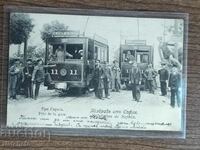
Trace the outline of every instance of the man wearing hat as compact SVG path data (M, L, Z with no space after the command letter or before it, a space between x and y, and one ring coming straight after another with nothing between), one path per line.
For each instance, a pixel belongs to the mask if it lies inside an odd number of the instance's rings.
M24 86L25 94L26 98L31 97L29 98L33 98L33 91L32 84L31 80L34 68L33 64L32 63L32 59L27 59L26 65L23 70L24 78Z
M161 67L163 67L159 70L158 71L160 81L161 91L161 95L163 96L167 95L167 81L169 77L169 75L168 71L166 67L166 62L162 61L161 63Z
M134 62L136 61L132 62L132 66L129 72L130 81L129 81L131 85L132 91L133 100L139 101L140 97L141 97L140 94L140 89L141 79L142 77L140 69L138 67L136 62Z
M9 70L9 74L10 80L9 79L10 83L9 85L10 93L10 98L16 99L16 91L18 76L20 72L19 66L20 62L20 61L19 59L15 59L13 64L10 68Z
M37 64L34 68L32 76L32 80L31 78L32 82L36 83L35 84L35 100L36 100L39 94L39 91L41 83L44 82L45 74L44 68L53 67L57 66L55 65L43 65L43 61L42 59L38 59L37 62Z
M177 98L177 104L179 108L180 106L180 95L181 79L181 75L178 71L177 66L173 66L172 71L170 74L168 87L169 86L170 87L171 95L171 101L170 105L174 108L175 106L175 102Z

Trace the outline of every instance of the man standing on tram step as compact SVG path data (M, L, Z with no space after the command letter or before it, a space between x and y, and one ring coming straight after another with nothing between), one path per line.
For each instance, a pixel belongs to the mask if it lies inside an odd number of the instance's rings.
M32 59L27 59L27 61L26 65L23 70L24 78L24 86L25 94L26 98L31 97L29 98L33 98L33 90L32 81L31 81L34 68L33 64L32 63Z
M95 68L94 73L94 78L93 76L94 80L93 78L94 86L95 96L100 99L103 99L103 69L100 64L100 60L96 60Z
M107 62L105 61L104 60L103 74L103 81L104 85L105 97L106 98L110 99L109 95L110 97L109 88L110 88L109 85L111 84L109 84L111 80L111 74L112 76L111 70Z
M9 84L10 94L10 98L15 99L16 99L16 91L18 76L20 72L19 66L20 62L19 58L18 60L17 58L15 61L14 59L14 64L10 67L9 72Z
M169 77L169 73L166 67L166 63L165 62L161 62L161 67L163 67L159 70L158 71L160 82L161 91L161 95L163 96L167 95L167 81Z
M113 61L112 72L112 91L115 92L113 91L120 92L119 90L120 88L120 75L121 73L120 68L119 68L116 60Z
M144 74L147 81L147 85L148 85L149 92L154 94L154 90L156 82L155 84L154 81L155 83L155 78L157 74L157 73L152 66L152 64L149 64L147 69L146 70Z
M142 77L140 69L138 67L136 62L132 62L132 66L129 72L129 76L130 78L129 82L131 85L133 100L137 100L135 101L139 102L141 96L140 93L140 89L141 79Z
M42 59L38 59L37 62L37 64L34 68L34 70L32 76L32 82L35 83L35 95L34 99L36 100L39 94L39 91L41 83L44 82L45 73L44 68L53 67L57 66L55 65L43 65L43 61Z
M170 104L174 109L175 105L175 99L177 99L177 104L179 108L180 106L180 94L181 80L181 76L179 72L178 71L177 67L175 66L173 66L172 71L172 73L170 73L169 82L168 86L170 87L171 93L171 102Z

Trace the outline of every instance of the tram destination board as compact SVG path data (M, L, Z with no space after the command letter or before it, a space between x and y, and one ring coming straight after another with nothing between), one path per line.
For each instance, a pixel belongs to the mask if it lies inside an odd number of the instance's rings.
M187 61L187 35L188 15L184 13L152 12L131 11L66 9L27 7L20 7L6 6L5 11L9 17L5 18L5 22L9 22L9 31L4 30L10 41L8 46L9 56L9 63L7 72L8 78L4 85L8 86L5 102L7 106L7 113L6 118L2 118L2 127L11 130L17 129L24 130L30 128L34 130L42 129L49 132L53 135L96 136L137 137L185 138L185 115L186 101Z

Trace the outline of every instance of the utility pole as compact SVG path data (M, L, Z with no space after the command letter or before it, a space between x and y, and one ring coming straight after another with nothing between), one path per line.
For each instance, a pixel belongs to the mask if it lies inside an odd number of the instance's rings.
M87 17L86 23L84 29L83 36L85 36L85 34L87 26L89 19L89 17Z
M139 18L137 18L137 23L138 35L138 41L140 39L139 35L140 35L139 22Z

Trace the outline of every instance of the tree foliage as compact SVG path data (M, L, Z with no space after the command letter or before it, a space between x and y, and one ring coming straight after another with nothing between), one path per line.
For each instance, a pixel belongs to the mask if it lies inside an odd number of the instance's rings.
M41 37L44 42L47 38L52 37L52 34L55 32L64 31L68 29L68 26L64 26L66 25L57 21L53 21L49 24L44 24L43 28L41 32Z
M36 60L41 58L41 59L45 58L45 49L40 47L34 46L28 46L27 49L27 58L32 58L30 59ZM20 56L16 53L13 54L13 59L16 58L20 58L18 59L23 60L24 58L24 54L20 54Z
M27 58L33 58L31 59L36 60L40 58L43 59L45 56L45 49L40 47L34 46L28 46L27 51Z
M32 20L28 14L17 13L13 13L12 15L11 13L10 20L10 44L20 44L24 42L29 37L30 33L32 30L34 26Z

